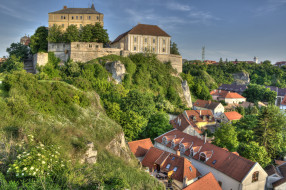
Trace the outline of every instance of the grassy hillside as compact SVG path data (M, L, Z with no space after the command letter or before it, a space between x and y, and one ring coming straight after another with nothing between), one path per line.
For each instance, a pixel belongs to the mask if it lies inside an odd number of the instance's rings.
M118 147L119 150L109 150L106 148L112 140L123 132L121 127L107 116L100 103L100 98L93 89L84 91L64 82L54 81L38 80L36 75L27 74L23 71L7 75L1 87L0 102L0 146L0 170L4 175L0 175L1 188L6 189L12 189L17 187L25 189L28 185L31 189L96 189L99 187L104 187L104 189L120 189L124 188L137 189L163 189L156 180L140 169L137 162L126 147ZM93 142L98 153L97 163L93 165L81 164L78 162L83 156L89 142ZM115 156L114 152L120 153Z

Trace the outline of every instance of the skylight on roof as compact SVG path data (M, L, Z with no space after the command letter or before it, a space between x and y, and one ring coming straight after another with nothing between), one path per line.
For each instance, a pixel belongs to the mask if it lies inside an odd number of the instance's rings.
M174 160L176 158L174 157L170 160Z
M174 167L173 171L176 172L177 171L177 167Z
M166 169L169 169L170 168L170 164L167 164Z
M215 160L211 163L214 165L217 161Z
M189 167L189 168L192 173L192 167Z

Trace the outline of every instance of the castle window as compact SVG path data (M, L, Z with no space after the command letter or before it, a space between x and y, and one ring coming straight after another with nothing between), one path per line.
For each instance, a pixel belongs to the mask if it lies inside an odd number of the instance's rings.
M89 44L89 48L92 48L92 44Z
M153 48L153 52L155 52L155 48Z
M134 36L134 42L138 41L137 40L136 36L135 38Z
M72 16L72 21L74 18L74 16Z
M164 46L166 43L166 41L164 39L163 42Z
M91 20L91 16L88 16L88 19Z
M165 48L163 48L163 52L165 52Z
M157 40L153 39L153 43L157 42L155 41Z
M99 16L97 16L97 20L99 20Z
M61 19L63 19L63 16L61 16Z
M81 21L83 17L81 15L80 17Z
M147 38L145 38L145 43L147 43Z
M134 51L136 51L136 46L134 46Z
M78 20L78 16L76 16L77 21Z
M258 181L259 173L258 171L257 171L253 173L252 178L252 182L254 182Z

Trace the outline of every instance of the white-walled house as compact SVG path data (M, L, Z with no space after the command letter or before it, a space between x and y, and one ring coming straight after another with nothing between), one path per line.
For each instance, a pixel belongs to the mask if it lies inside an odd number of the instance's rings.
M200 100L198 99L193 105L193 109L196 110L211 110L215 118L219 117L222 113L224 113L225 110L223 105L219 102L216 102L204 100Z
M221 101L225 101L225 103L230 104L238 104L242 102L245 102L246 100L246 98L237 93L228 91L220 90L214 90L210 92L211 96L212 96L213 100Z
M175 129L160 136L155 139L155 147L162 150L174 153L178 150L181 150L181 155L189 159L202 175L204 175L210 172L213 174L221 186L223 190L259 190L264 189L266 183L267 173L263 169L257 162L253 162L234 153L230 152L225 149L216 146L212 144L208 143L201 139L197 137L189 135L178 130ZM180 139L180 143L173 143L178 141L176 139Z

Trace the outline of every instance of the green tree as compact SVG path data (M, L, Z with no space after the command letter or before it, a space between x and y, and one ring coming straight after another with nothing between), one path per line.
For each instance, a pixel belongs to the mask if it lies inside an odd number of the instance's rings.
M93 32L93 35L96 40L96 42L105 44L109 42L109 36L106 29L104 29L100 23L96 23L93 27L92 34Z
M234 126L228 123L222 123L220 128L217 129L214 134L215 138L213 142L213 144L217 145L218 146L223 148L227 148L229 151L233 151L232 152L237 150L239 143L237 139L237 134L236 130Z
M254 84L250 84L247 89L243 92L243 97L244 95L247 99L247 101L253 102L255 103L259 101L268 102L271 104L274 104L276 99L277 94L275 91L271 91L271 90L263 86Z
M286 144L284 138L285 138L285 134L286 116L281 112L279 108L273 105L270 105L262 110L258 117L258 125L253 129L255 132L256 136L256 140L259 144L260 146L264 146L272 159L276 158L283 150Z
M172 129L172 125L169 124L169 118L168 114L167 114L163 112L158 112L154 114L150 117L150 118L147 126L143 134L143 138L148 138L146 137L153 139L166 132L171 130Z
M146 126L148 121L148 120L141 116L137 113L133 111L128 111L123 113L121 119L120 123L122 127L127 139L130 141L137 139Z
M34 35L31 36L31 40L29 45L33 54L35 54L39 52L47 52L48 48L48 39L47 41L48 35L48 29L44 26L40 26L42 27L37 28Z
M65 40L63 41L68 42L78 42L80 38L79 30L78 29L76 25L69 25L66 30L64 34L64 38Z
M93 27L94 29L93 25L89 24L84 26L83 26L80 31L80 41L85 42L96 42L96 40L93 35Z
M241 143L239 146L238 153L239 151L240 156L242 156L251 160L255 162L258 162L263 168L270 164L271 160L271 159L268 154L265 147L264 146L260 146L259 143L252 141L251 142L245 143Z
M5 72L20 71L24 69L24 63L20 60L21 59L15 56L16 55L11 55L11 57L10 57L2 64L0 68L0 72Z
M63 30L62 26L58 25L55 25L49 28L48 38L48 41L54 43L59 43L64 42L63 31Z
M180 55L177 45L175 42L171 42L170 45L170 54Z
M8 55L11 56L13 55L19 58L20 61L23 61L28 58L29 53L29 49L28 46L24 45L23 45L20 43L12 43L9 48L6 49L6 52L10 54Z

